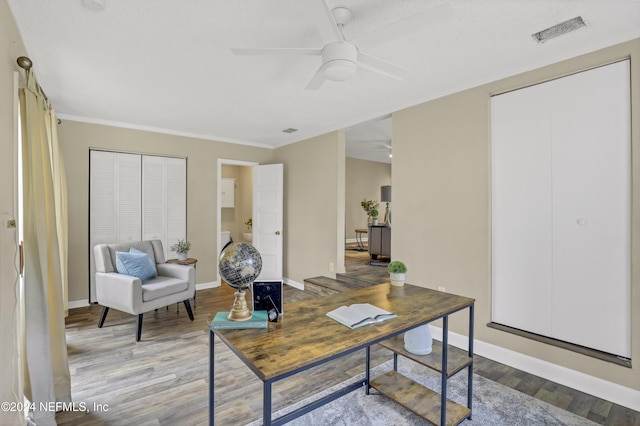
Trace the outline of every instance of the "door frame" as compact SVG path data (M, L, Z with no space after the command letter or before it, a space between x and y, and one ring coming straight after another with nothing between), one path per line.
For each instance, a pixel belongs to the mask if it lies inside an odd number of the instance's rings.
M224 165L242 166L247 167L252 167L261 164L257 162L237 160L217 158L217 189L216 193L217 201L217 209L216 228L217 232L216 241L216 256L218 256L222 248L221 245L221 205L222 167ZM215 286L220 286L221 284L220 276L216 273L218 276Z

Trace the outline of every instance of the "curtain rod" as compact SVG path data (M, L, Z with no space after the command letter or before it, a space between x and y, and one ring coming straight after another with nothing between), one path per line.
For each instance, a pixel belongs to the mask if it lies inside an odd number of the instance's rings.
M33 64L33 63L30 58L25 56L22 56L17 58L17 64L22 68L26 70L30 70L32 68ZM45 98L47 98L46 94L44 92L40 86L40 91L41 91ZM59 126L62 123L60 119L58 117L57 122Z
M33 63L30 58L26 57L27 56L22 56L17 58L17 64L22 68L26 70L30 70L32 68L33 64Z

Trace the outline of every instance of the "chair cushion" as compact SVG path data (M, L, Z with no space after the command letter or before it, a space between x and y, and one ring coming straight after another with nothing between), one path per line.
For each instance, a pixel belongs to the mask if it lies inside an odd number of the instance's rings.
M116 268L119 273L140 278L143 283L157 276L156 268L148 254L132 248L129 252L116 251Z
M184 291L188 288L188 282L180 279L160 276L155 278L142 285L142 298L143 302L146 302L160 298L165 296Z

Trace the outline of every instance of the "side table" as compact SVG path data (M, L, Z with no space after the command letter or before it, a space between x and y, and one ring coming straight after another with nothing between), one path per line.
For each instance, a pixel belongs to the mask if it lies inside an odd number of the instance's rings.
M196 266L196 263L199 261L195 258L187 258L186 260L172 259L170 259L166 260L166 263L177 264L189 266L193 266L195 270ZM196 306L196 296L197 292L194 292L194 309ZM179 310L179 302L178 304L178 312Z

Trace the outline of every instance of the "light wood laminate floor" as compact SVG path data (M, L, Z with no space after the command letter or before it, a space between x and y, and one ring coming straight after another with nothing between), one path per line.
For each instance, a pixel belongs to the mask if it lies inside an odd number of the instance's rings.
M177 312L175 305L145 315L141 342L135 343L136 320L134 316L111 310L102 329L97 328L101 307L97 305L72 309L66 323L67 341L72 382L72 394L75 402L87 404L88 412L61 412L56 415L58 425L208 425L208 323L216 312L229 309L233 300L230 288L227 297L215 300L210 289L198 291L197 304L194 308L195 321L190 322L183 305ZM604 425L640 425L640 413L633 411L481 357L476 356L474 367L476 373ZM247 367L228 350L225 356L215 363L224 366L216 376L216 387L227 391L217 393L217 424L244 424L261 416L262 404L262 384ZM274 388L274 409L290 404L363 371L363 354L357 353L347 358L287 379ZM372 282L382 282L387 276L385 267L367 265L366 253L348 252L346 256L347 274ZM285 286L284 304L317 296L312 290L302 291ZM373 351L374 366L392 356L386 349L379 348Z

